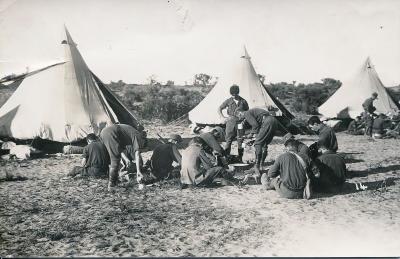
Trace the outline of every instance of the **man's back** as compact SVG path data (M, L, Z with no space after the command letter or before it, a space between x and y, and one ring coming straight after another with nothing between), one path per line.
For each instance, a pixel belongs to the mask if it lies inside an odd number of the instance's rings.
M103 143L99 141L95 141L89 144L84 148L83 155L86 159L86 162L85 167L86 167L107 168L109 163L109 155L106 148Z
M124 145L129 145L131 144L133 139L136 137L140 148L143 148L144 146L144 140L142 137L140 132L136 129L129 125L124 124L120 124L116 126L119 126L122 132L122 143L126 144Z
M320 179L318 180L319 184L322 188L327 187L333 186L341 184L345 181L346 175L346 165L344 159L339 155L328 151L317 158L316 162L318 167L320 171Z
M263 118L265 117L269 117L269 113L263 109L257 108L252 108L244 113L244 117L245 119L250 125L252 129L252 133L257 133L261 126L263 122Z
M304 188L306 184L306 171L300 161L295 154L290 152L286 152L278 157L272 167L269 169L268 176L273 178L279 175L282 182L288 189L295 191L300 190Z
M297 148L296 152L302 157L304 161L308 164L311 162L311 155L309 147L305 144L304 143L297 140L296 139Z
M335 152L338 150L338 144L335 132L334 131L332 128L326 125L323 125L322 129L320 130L319 135L318 146L324 146L328 149Z
M204 151L200 145L195 145L191 144L185 149L182 154L181 177L181 182L184 184L191 184L195 183L195 178L206 171L211 166L211 162L207 157Z
M173 167L172 166L173 161L180 162L180 159L179 159L175 157L173 147L174 149L174 144L170 143L166 143L158 146L154 149L151 159L151 162L153 170L157 171L162 170L169 170Z
M379 117L377 118L373 121L372 130L373 128L373 133L378 133L383 134L384 132L384 128L386 121L384 118Z

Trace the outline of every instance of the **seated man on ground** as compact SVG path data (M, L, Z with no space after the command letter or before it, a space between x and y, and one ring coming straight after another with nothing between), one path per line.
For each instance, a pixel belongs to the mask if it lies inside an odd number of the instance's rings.
M281 197L291 199L296 199L303 198L304 189L306 188L307 178L306 174L308 169L306 162L297 154L297 145L295 140L291 138L286 141L285 146L287 151L278 157L267 173L264 173L261 178L261 182L264 187L268 190L276 190Z
M398 122L392 121L392 125L391 129L390 129L386 131L386 135L385 138L398 138L400 135L400 122L396 121Z
M309 165L311 161L311 156L310 151L308 146L302 142L296 139L295 138L291 133L287 133L283 138L283 143L286 147L287 142L290 141L294 141L294 142L296 146L296 150L295 152L301 156L305 162Z
M169 138L167 142L156 147L153 152L151 159L149 161L149 166L151 170L152 175L155 180L168 179L174 170L173 163L175 162L181 165L182 158L180 152L178 151L177 144L181 143L182 139L180 135L176 134L172 134Z
M183 189L188 186L210 186L218 178L224 178L229 181L233 180L233 177L222 167L216 165L216 161L213 160L212 157L208 156L204 150L205 142L199 137L194 137L189 144L189 146L183 151L182 156L182 164L180 174L180 178Z
M82 167L78 166L74 167L72 171L67 174L72 177L78 175L85 176L102 177L106 177L108 173L108 167L110 162L108 153L106 148L103 143L99 141L96 135L92 133L87 135L86 140L88 144L83 151L83 157L81 163Z
M348 134L355 135L363 135L364 133L365 124L362 119L361 116L358 116L354 119L356 120L352 120L349 125L347 131Z
M389 120L388 122L386 115L381 113L378 116L373 122L372 127L372 134L373 138L378 139L380 139L384 137L386 129L388 125Z
M336 135L333 129L330 127L321 122L318 116L311 116L309 120L308 119L308 124L311 129L319 134L318 136L318 140L316 143L312 144L312 146L316 146L316 150L319 150L322 145L333 152L337 152L338 148L338 144L337 140ZM312 151L311 155L313 160L317 155L317 154L313 152ZM312 149L311 147L310 145L310 149Z
M345 181L347 172L345 161L341 156L335 153L323 146L320 147L322 154L314 161L319 171L319 177L313 179L313 189L317 192L332 192L339 191L341 187Z

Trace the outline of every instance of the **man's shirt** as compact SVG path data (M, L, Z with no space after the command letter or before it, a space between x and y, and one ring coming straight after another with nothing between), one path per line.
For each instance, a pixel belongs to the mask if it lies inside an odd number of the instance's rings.
M296 155L290 152L286 152L277 158L274 163L271 167L268 172L268 177L274 178L279 175L282 182L287 188L293 191L298 191L304 189L307 180L306 175L306 170L303 166L299 160Z
M109 155L107 150L103 143L99 141L94 141L86 146L83 151L83 155L82 155L86 160L85 167L92 167L104 169L108 168L109 163L110 163L109 159Z
M238 110L247 111L249 108L247 101L243 98L239 96L237 101L235 103L235 99L232 97L224 101L220 106L220 110L227 108L227 114L230 116L234 116L235 111Z
M262 125L264 116L269 116L269 114L266 110L259 108L252 108L244 113L244 117L247 122L249 123L252 128L252 133L257 133Z
M320 172L320 177L318 181L321 188L326 187L328 188L337 185L341 184L345 181L346 177L346 171L347 171L345 162L343 158L339 155L330 151L328 151L321 155L316 159L316 163Z
M207 170L213 167L212 162L205 152L199 144L191 144L183 151L182 156L181 173L180 171L181 177L181 183L186 184L195 184L195 179L199 177L201 174L205 174Z
M328 149L335 152L338 150L338 144L335 132L334 131L332 128L326 125L323 125L319 132L318 146L324 146Z

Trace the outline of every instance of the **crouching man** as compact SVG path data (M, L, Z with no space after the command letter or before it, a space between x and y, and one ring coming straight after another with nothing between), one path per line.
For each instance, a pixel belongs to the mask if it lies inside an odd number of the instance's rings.
M183 151L182 156L182 161L181 172L180 170L182 188L185 188L189 186L209 186L213 183L216 178L224 178L227 180L233 180L229 173L222 167L216 166L216 162L211 157L207 155L204 149L205 144L203 140L199 137L194 137L189 144L189 146Z
M271 116L269 112L263 109L257 108L253 108L245 112L241 111L236 111L235 114L240 120L245 120L250 124L252 128L252 132L248 138L252 138L255 137L254 141L255 153L255 160L256 162L254 168L255 176L261 176L260 170L268 154L268 146L271 142L275 135L279 127L279 122L275 117Z
M177 134L172 134L169 138L167 143L162 144L156 147L153 152L152 156L150 160L150 167L154 180L159 180L169 178L174 169L173 162L177 162L180 166L182 158L177 148L177 144L183 141L182 140L181 136Z
M119 166L121 158L121 153L125 150L127 146L131 146L130 152L135 160L137 176L137 181L141 183L143 176L141 172L140 163L141 159L140 148L144 148L145 140L140 132L131 126L124 124L115 124L105 127L101 132L100 137L106 148L109 154L110 158L110 170L109 175L108 190L111 192L117 183L118 177Z
M262 185L268 190L276 190L281 197L291 199L298 199L303 198L304 189L305 189L307 181L307 166L305 161L296 153L297 149L297 142L293 139L288 139L285 143L285 147L288 151L278 157L273 165L272 165L267 174L265 173L262 175L261 180Z
M110 162L108 153L106 148L103 143L100 142L95 134L91 133L87 135L86 140L88 144L83 151L83 157L81 163L82 166L78 166L74 167L72 171L68 173L68 177L69 176L73 177L78 175L85 176L102 177L106 177L108 173L108 167Z

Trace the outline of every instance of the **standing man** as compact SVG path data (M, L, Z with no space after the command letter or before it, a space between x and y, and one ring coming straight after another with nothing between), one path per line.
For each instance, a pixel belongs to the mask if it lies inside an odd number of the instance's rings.
M110 191L116 186L118 177L118 171L121 157L121 153L126 149L126 146L132 146L131 151L134 155L136 167L137 176L137 180L140 184L143 177L141 173L140 164L141 159L140 148L144 148L145 139L141 137L141 133L130 125L122 124L115 124L108 126L101 131L100 137L106 148L109 154L111 163L110 166L109 175L108 190Z
M321 122L318 116L311 116L309 120L308 119L308 124L311 129L319 134L319 138L317 142L316 143L318 149L322 146L326 147L329 151L330 150L334 152L337 152L338 148L338 144L337 140L336 135L333 129L330 127Z
M259 108L253 108L247 111L236 111L235 115L241 120L245 120L250 124L252 128L250 136L248 138L255 138L254 144L255 148L255 159L256 161L254 169L256 176L261 176L260 169L268 154L268 145L272 140L275 135L276 131L279 127L279 123L277 119L269 114L266 110Z
M232 97L224 101L218 109L219 116L225 120L226 124L226 130L225 128L226 133L225 137L226 143L225 150L227 155L229 155L231 151L231 146L233 141L235 137L237 137L238 145L238 153L240 159L243 155L244 150L242 147L242 143L243 141L242 136L238 136L237 132L238 130L238 119L235 115L235 111L239 110L241 111L245 111L249 110L249 107L247 101L239 95L239 86L233 84L230 88L230 93ZM225 117L222 112L225 108L227 111L228 117Z
M83 176L103 177L107 176L108 168L110 162L109 155L106 148L103 143L100 142L95 134L91 133L87 135L86 140L88 144L83 150L83 157L81 163L82 167L78 166L74 167L72 171L68 173L68 177L69 176L73 177L79 174Z
M371 97L366 99L363 103L362 106L364 110L364 118L366 125L366 127L365 134L371 137L372 137L372 128L374 120L374 116L376 116L376 114L374 113L376 109L376 107L374 107L373 102L378 98L378 94L375 92L373 92Z
M275 161L271 168L269 169L268 174L264 173L261 178L261 182L264 187L268 190L276 190L280 196L285 198L292 199L296 199L303 198L304 190L306 188L307 180L307 166L305 161L296 153L297 149L297 145L294 139L292 138L285 142L285 147L287 151L278 157Z

